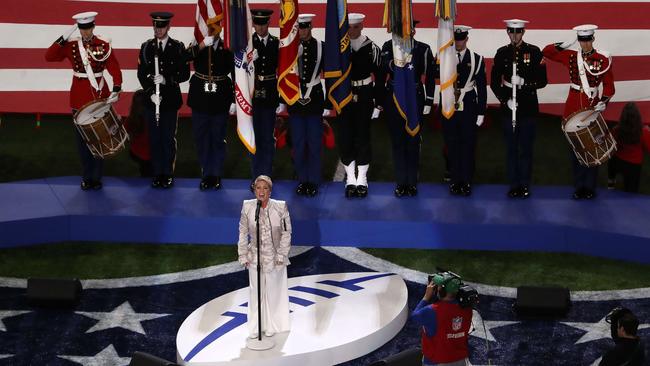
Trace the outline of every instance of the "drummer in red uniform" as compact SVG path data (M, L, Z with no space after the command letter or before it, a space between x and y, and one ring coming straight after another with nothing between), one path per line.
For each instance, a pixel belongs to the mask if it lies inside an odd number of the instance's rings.
M108 39L93 34L97 12L86 12L74 15L72 18L76 20L76 24L55 41L48 49L45 55L46 60L52 62L62 61L67 58L72 65L73 77L70 93L70 105L73 115L86 104L96 99L107 98L107 102L112 103L118 101L118 94L121 90L122 76L119 64ZM82 164L83 172L81 190L93 189L97 190L102 188L102 181L103 159L94 157L88 148L79 132L75 129L78 150ZM109 92L108 86L103 75L105 68L113 78L113 91ZM70 38L78 27L81 37Z
M570 90L565 105L563 119L584 108L591 108L600 112L604 111L615 92L611 55L607 52L593 48L594 36L597 26L588 24L577 26L573 28L577 33L577 37L561 43L550 44L543 49L543 55L550 60L562 63L568 68L570 79ZM573 199L591 199L595 197L595 192L598 170L597 166L589 168L579 164L573 150L570 154L573 166L575 191L573 195ZM569 49L577 40L580 45L580 52ZM599 96L599 87L602 83L602 92Z

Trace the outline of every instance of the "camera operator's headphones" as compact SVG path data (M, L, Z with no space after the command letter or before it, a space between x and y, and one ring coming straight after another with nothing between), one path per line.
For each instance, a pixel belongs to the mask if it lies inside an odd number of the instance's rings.
M462 283L461 279L459 276L449 272L443 272L441 273L434 274L432 280L434 284L438 286L447 293L457 293Z

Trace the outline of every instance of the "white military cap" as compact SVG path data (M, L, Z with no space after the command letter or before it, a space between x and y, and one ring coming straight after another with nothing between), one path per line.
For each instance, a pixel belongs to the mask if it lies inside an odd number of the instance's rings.
M72 16L72 17L82 29L87 28L94 26L94 22L95 18L98 14L97 12L91 12L93 11L89 12L85 12L76 14Z
M468 33L472 28L473 27L463 25L454 25L454 39L457 40L463 40L468 37Z
M530 22L529 21L518 19L509 19L504 21L506 24L507 28L520 29L521 29L525 28L525 24Z
M307 13L303 14L299 14L298 19L298 23L311 23L311 22L316 15L314 14Z
M357 24L363 22L365 18L365 15L360 13L349 13L348 16L348 21L350 25L355 24Z
M577 32L578 39L581 40L588 40L592 39L596 29L598 29L598 25L589 24L586 24L582 25L576 26L572 29Z

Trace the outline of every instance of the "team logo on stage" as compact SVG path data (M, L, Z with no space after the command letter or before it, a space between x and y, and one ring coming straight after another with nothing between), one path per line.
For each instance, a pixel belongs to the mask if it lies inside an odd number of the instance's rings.
M406 284L400 276L390 273L358 272L315 275L290 278L288 282L291 329L268 338L276 343L276 348L265 351L252 352L246 349L246 340L249 335L247 323L248 313L249 289L245 288L223 295L198 308L185 319L177 334L177 354L184 365L204 364L219 365L235 362L239 365L256 365L260 357L274 364L299 365L330 365L345 362L365 355L393 338L402 328L408 316L407 300L408 294Z

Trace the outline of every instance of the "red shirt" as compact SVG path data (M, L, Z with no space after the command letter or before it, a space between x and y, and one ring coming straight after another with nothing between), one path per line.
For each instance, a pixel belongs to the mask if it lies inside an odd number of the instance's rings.
M92 40L83 43L84 47L87 51L90 64L94 73L101 73L106 69L112 77L114 86L121 87L122 81L122 75L121 70L113 49L108 41L102 39L98 36L93 36ZM77 110L93 100L108 97L110 93L106 81L99 92L96 91L86 77L73 76L70 94L70 107ZM46 52L45 57L47 61L54 62L62 61L67 58L72 66L73 72L78 73L87 74L78 49L78 37L69 40L62 45L55 41ZM100 86L103 77L96 77L97 83ZM109 52L110 54L106 60L103 60Z
M142 130L137 136L134 136L132 129L133 126L128 126L128 118L124 118L123 120L126 128L129 133L130 145L130 149L131 153L137 157L142 160L147 161L151 160L151 159L148 128L146 122L142 121L140 122L143 123Z
M468 334L472 319L472 308L461 308L458 304L445 301L439 301L430 305L435 312L436 316L436 333L432 336L428 336L423 328L421 338L423 355L429 360L435 363L445 363L459 361L468 357Z
M594 50L594 52L584 58L587 80L590 87L597 88L602 82L603 88L602 95L604 99L611 99L615 92L614 79L611 65L608 57ZM578 66L577 51L568 49L562 50L558 50L554 44L549 44L543 50L543 55L550 60L563 64L569 70L570 83L581 86L580 76ZM565 103L564 118L581 109L594 106L601 100L597 95L591 102L588 97L583 91L570 88L569 94ZM598 73L608 68L610 69L600 75L596 76L587 71L587 68L594 73Z
M643 127L641 135L640 142L635 144L622 144L618 137L618 126L611 130L617 142L617 150L615 154L616 157L624 161L634 164L642 164L643 160L643 154L644 150L650 154L650 129L647 127Z

